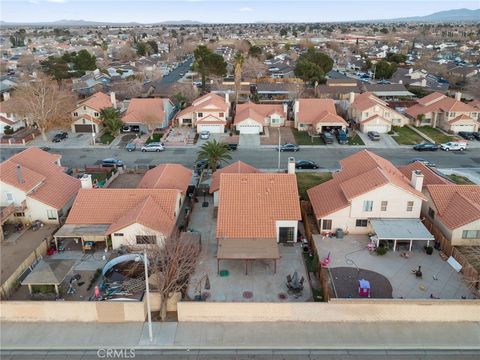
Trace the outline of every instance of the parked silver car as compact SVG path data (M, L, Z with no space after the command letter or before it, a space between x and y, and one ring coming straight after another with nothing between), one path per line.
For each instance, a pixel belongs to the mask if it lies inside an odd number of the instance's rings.
M160 152L165 150L165 148L163 144L158 142L151 142L153 143L145 144L146 145L142 146L141 151L144 152Z

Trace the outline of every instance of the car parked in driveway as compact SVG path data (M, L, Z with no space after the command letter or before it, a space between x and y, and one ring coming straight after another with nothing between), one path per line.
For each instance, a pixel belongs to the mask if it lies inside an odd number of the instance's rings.
M463 151L465 150L467 146L466 142L450 142L442 144L441 144L440 148L445 151Z
M200 132L200 139L206 140L209 139L210 135L210 132L208 131L204 131L206 130Z
M314 161L308 160L298 160L297 162L296 160L295 167L298 169L318 169L319 167Z
M146 145L142 146L141 151L144 152L160 152L165 150L165 149L162 143L156 142L151 142L153 143L145 144Z
M63 131L54 135L52 142L57 143L58 143L68 138L68 133Z
M300 150L299 146L295 144L288 143L281 145L278 149L277 147L277 151L286 152L296 152Z
M473 132L469 132L461 131L462 132L458 132L458 135L464 139L469 140L474 140L475 138L475 137Z
M423 144L418 144L413 147L414 150L419 151L436 151L439 149L439 145L438 144L428 143L421 143Z
M380 141L381 137L379 133L376 131L369 131L367 134L367 135L370 139L372 141Z
M429 167L436 167L436 164L433 163L422 158L414 158L410 160L409 163L412 163L419 162Z
M131 152L136 150L136 143L132 141L128 143L125 148L126 148L127 151Z
M122 167L124 166L123 161L118 159L112 158L107 158L102 160L102 167Z
M321 136L325 144L333 144L334 142L334 136L329 132L323 132Z
M475 139L480 141L480 132L474 132L473 135Z

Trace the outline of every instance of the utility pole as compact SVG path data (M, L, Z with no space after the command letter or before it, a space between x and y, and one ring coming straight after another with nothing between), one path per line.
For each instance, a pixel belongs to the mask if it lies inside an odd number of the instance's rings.
M280 172L281 154L281 136L280 129L278 129L278 159L278 163L277 170L279 174Z
M144 252L144 269L145 273L146 291L147 314L149 337L150 342L153 342L152 326L151 311L150 303L150 299L149 294L150 296L149 287L148 271L147 258L147 252L145 247Z

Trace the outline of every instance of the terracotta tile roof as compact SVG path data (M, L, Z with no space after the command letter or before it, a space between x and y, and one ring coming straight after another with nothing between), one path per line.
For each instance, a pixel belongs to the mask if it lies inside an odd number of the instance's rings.
M398 168L406 178L411 178L412 172L419 169L424 176L423 187L428 185L439 184L451 184L451 182L447 179L438 174L433 170L429 167L420 162L415 162L408 165Z
M469 116L464 114L460 114L462 115L457 116L454 118L448 121L451 124L460 121L464 120L471 121L475 121Z
M354 108L358 109L359 111L363 111L367 110L376 105L378 105L386 107L387 103L383 101L370 92L366 92L359 95L355 96L354 102L350 105Z
M165 119L164 104L164 99L160 98L135 98L130 101L127 110L125 114L122 118L123 122L128 123L163 123Z
M74 178L64 173L64 169L55 163L61 156L48 153L35 147L31 147L13 156L4 162L0 164L0 180L26 192L30 191L35 188L28 196L52 207L58 209L63 208L71 199L76 193L81 186L80 180ZM17 165L21 166L22 177L25 182L21 184L18 183L17 174Z
M74 119L75 121L79 119L86 119L97 124L101 124L102 122L103 121L99 118L96 118L91 116L87 114L83 114L76 117Z
M212 193L219 190L220 186L220 175L226 173L245 173L243 174L250 173L260 173L261 171L254 167L241 161L237 161L221 169L216 170L213 174L211 183L210 188L210 193Z
M177 205L179 191L174 189L80 189L70 212L66 220L66 224L89 225L101 224L110 225L107 234L137 222L154 230L158 230L168 236L174 228L176 220L175 210Z
M148 170L140 182L137 187L147 189L176 189L185 194L189 185L190 185L192 178L192 171L179 164L161 164L150 170Z
M333 174L333 179L310 189L307 192L315 213L317 219L349 206L351 200L358 196L388 184L392 184L425 200L425 196L411 186L409 178L405 177L393 164L377 155L367 150L363 150L340 161L341 170Z
M478 109L480 109L480 99L475 99L477 100L474 100L468 104Z
M209 111L228 112L230 105L226 102L224 98L216 94L212 93L208 93L193 101L192 105L186 108L180 112L176 115L177 118L186 114L189 114L193 112L204 111Z
M297 186L296 174L263 173L245 174L229 174L223 173L220 180L219 206L217 220L217 238L267 238L276 239L276 220L300 220L301 216Z
M480 219L480 185L459 185L453 184L451 185L427 185L427 189L438 213L437 215L446 226L450 229L454 229Z
M225 119L221 119L213 115L209 114L208 116L203 117L195 122L198 124L214 124L221 125L226 124L226 120Z
M367 123L378 118L382 121L386 122L387 123L391 123L391 120L388 120L381 116L377 114L375 114L361 121L361 123Z
M299 99L299 109L297 117L299 123L308 124L314 125L320 123L337 123L341 125L348 126L348 125L344 119L337 115L334 100L330 99Z
M5 117L0 115L0 122L2 122L3 123L11 126L16 124L16 122L11 120L11 119Z
M286 117L284 110L283 105L279 104L257 104L249 102L250 103L241 104L237 105L236 109L236 113L234 123L237 124L247 119L252 119L265 126L265 118L270 116L274 114L277 114L284 118Z
M106 94L101 92L98 92L78 103L77 108L81 106L86 106L98 111L98 112L105 108L112 107L112 104L110 96Z
M437 93L435 92L423 98L418 100L418 103L407 109L406 113L415 118L421 114L425 114L433 112L478 112L478 109L469 104L464 103L456 100L443 94Z

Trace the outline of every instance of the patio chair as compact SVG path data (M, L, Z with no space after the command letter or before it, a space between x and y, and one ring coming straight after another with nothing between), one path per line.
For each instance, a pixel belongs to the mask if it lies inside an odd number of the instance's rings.
M287 278L287 284L290 284L292 282L292 278L290 274L288 274L286 278Z

